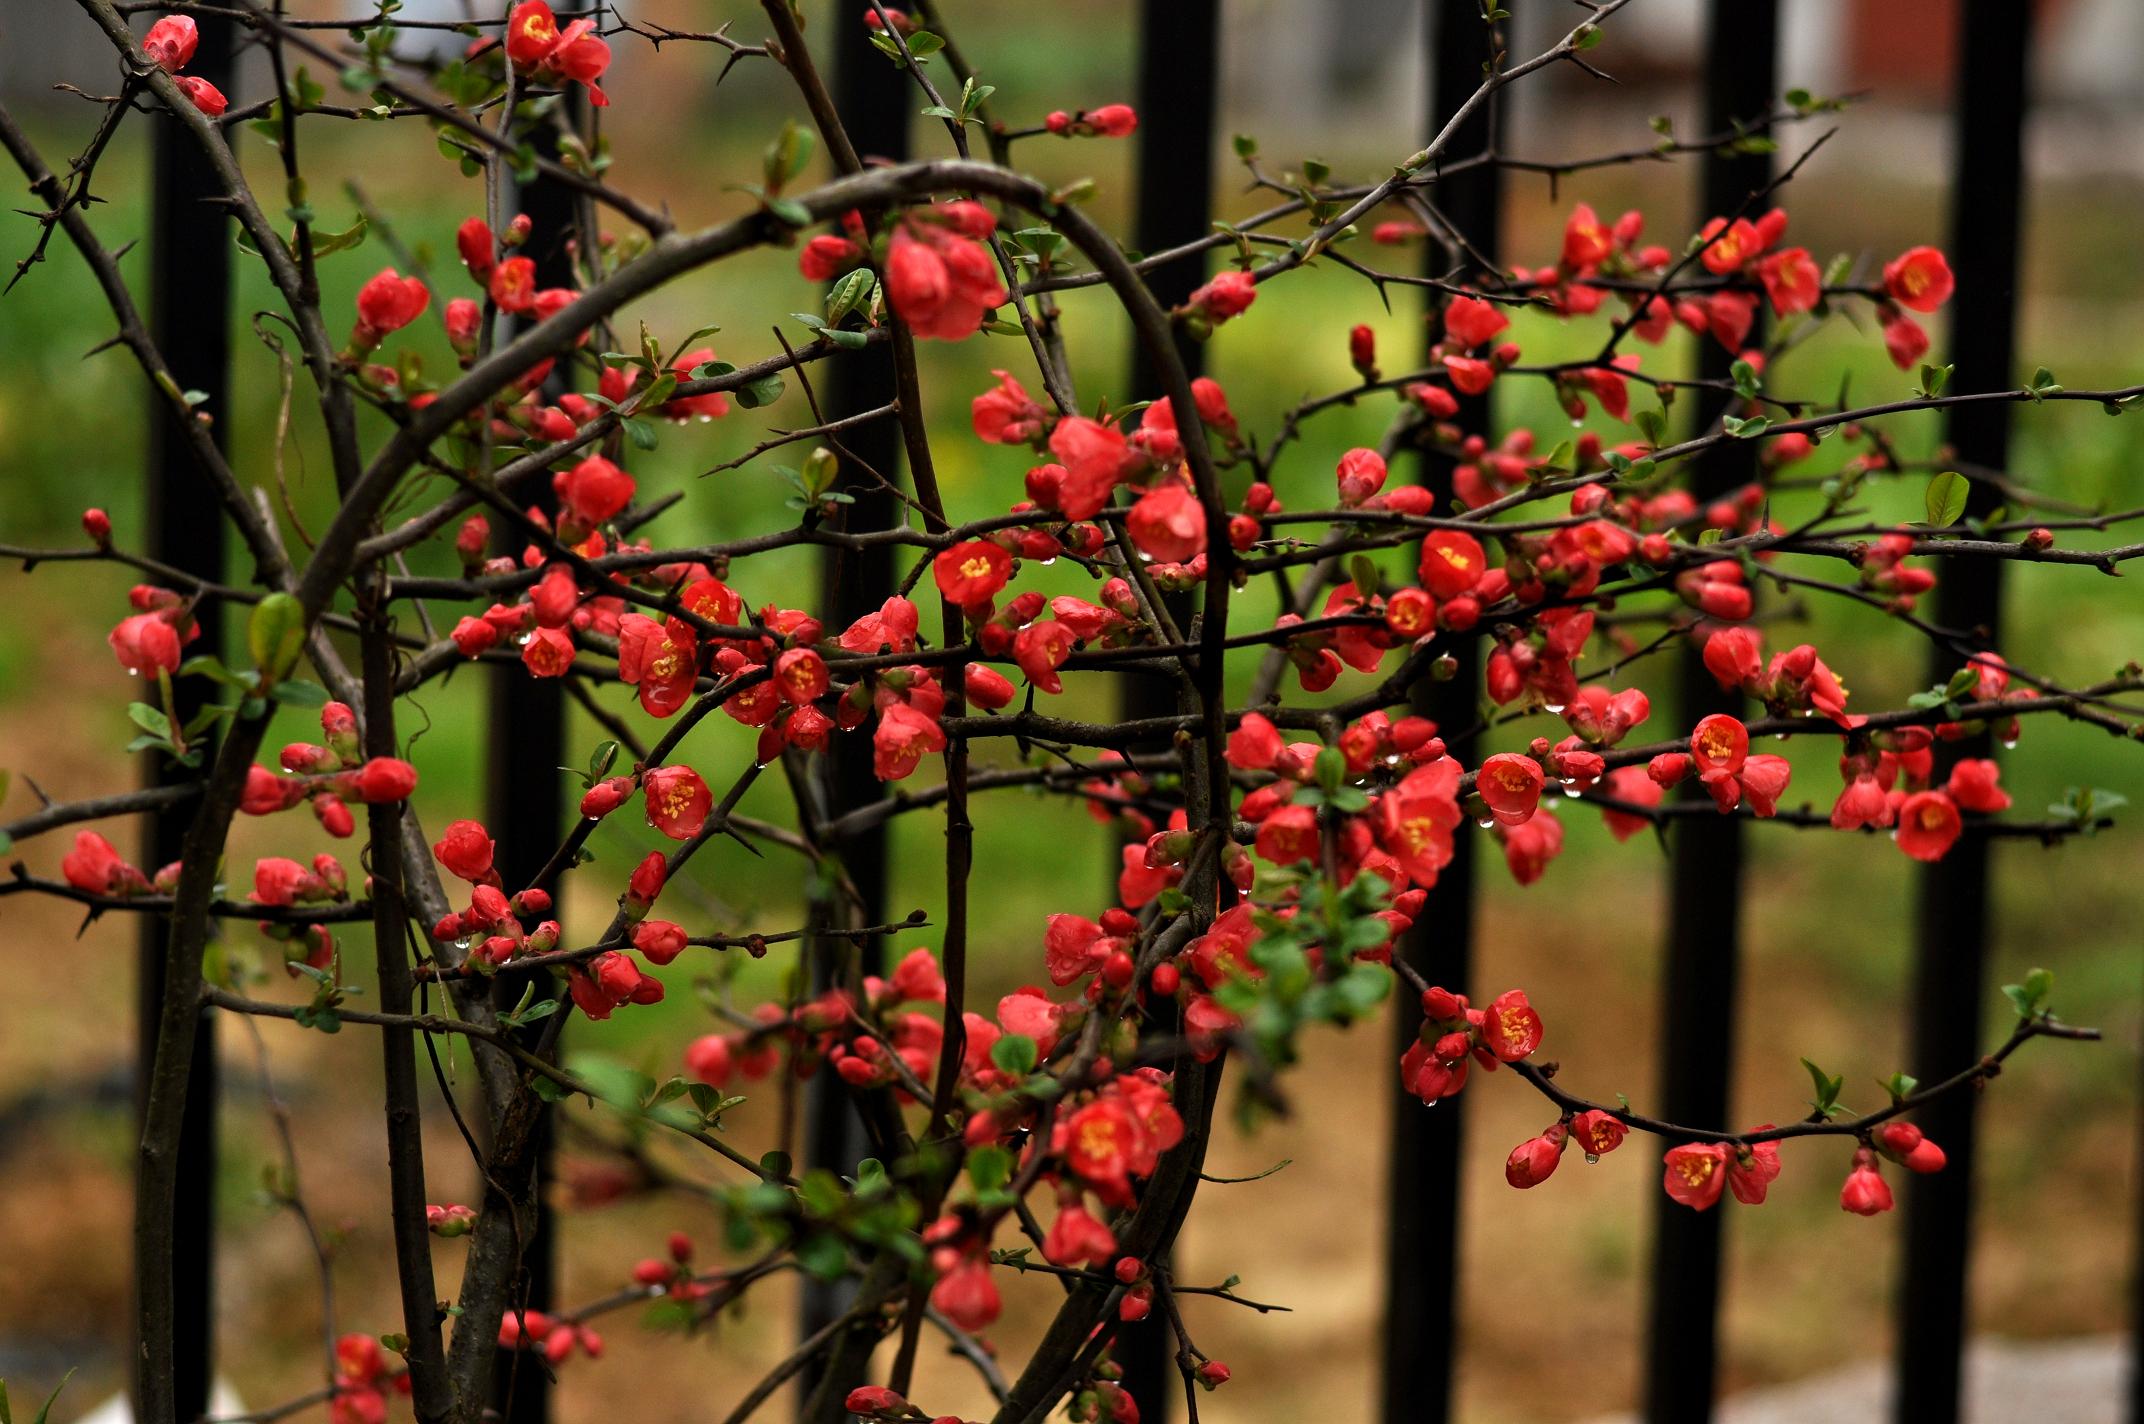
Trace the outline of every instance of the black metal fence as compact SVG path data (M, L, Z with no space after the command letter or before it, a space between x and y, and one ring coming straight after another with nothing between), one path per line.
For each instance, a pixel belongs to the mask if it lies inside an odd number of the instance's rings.
M1949 255L1971 303L1951 334L1956 386L1984 390L2012 383L2032 8L2009 0L1961 0ZM1461 1335L1461 1099L1428 1114L1403 1095L1391 1145L1382 1403L1385 1424L1440 1424L1452 1416ZM1958 1418L1971 1267L1975 1098L1953 1093L1922 1111L1927 1131L1949 1151L1949 1171L1910 1179L1897 1361L1899 1421L1949 1424ZM1212 167L1220 92L1217 0L1143 0L1136 245L1150 252L1203 235L1212 216L1212 192L1189 177ZM226 407L232 280L228 220L190 146L168 125L156 128L152 327L179 381ZM1919 871L1912 1071L1927 1082L1975 1061L1990 934L1987 841L1966 837L1942 863ZM1646 1353L1645 1413L1658 1424L1709 1419L1717 1381L1721 1214L1683 1211L1658 1195ZM1733 820L1673 837L1664 1021L1733 1025L1744 851ZM205 1414L213 1365L215 1099L213 1035L203 1036L183 1150L179 1246L181 1418ZM559 826L565 813L556 780L530 771L562 764L563 704L519 677L493 702L489 810L494 825ZM1703 96L1708 133L1768 114L1778 89L1778 0L1709 0ZM223 527L159 401L148 462L151 555L207 579L223 575ZM836 26L839 105L875 156L904 158L912 103L855 22ZM1405 951L1455 989L1473 978L1476 837L1465 832ZM1476 86L1493 45L1476 0L1437 0L1429 6L1427 131L1440 131ZM1661 1109L1673 1120L1724 1129L1733 1062L1732 1033L1663 1035ZM1497 252L1502 195L1496 168L1482 165L1438 185L1437 209L1487 254ZM889 559L836 551L826 556L823 596L833 624L875 607L894 589ZM2001 618L2000 563L1972 559L1944 578L1938 621L1994 634ZM1961 461L2000 469L2008 448L2010 405L1955 406L1947 431ZM1767 158L1716 152L1699 161L1701 206L1727 213L1768 180ZM887 362L870 353L830 366L829 417L885 405L893 382ZM839 1095L813 1094L807 1144L813 1163L846 1168L858 1153ZM816 796L834 816L884 793L844 739ZM538 223L538 255L558 265L575 216L562 194L534 184L520 200ZM1166 1348L1133 1351L1129 1377L1145 1420L1167 1419L1171 1408ZM884 900L884 832L871 830L843 847L846 872L874 903ZM195 73L229 88L231 24L204 11ZM1426 692L1418 709L1449 727L1471 721L1471 668ZM1712 710L1739 711L1693 663L1681 675L1683 723ZM900 463L892 426L880 421L847 437L876 469L894 475ZM549 1303L555 1235L547 1222L533 1240L526 1304ZM541 1424L550 1402L537 1371L512 1386L512 1424ZM1453 152L1462 156L1494 147L1501 116L1491 104L1471 121ZM1746 452L1709 457L1699 482L1723 490L1749 478ZM151 924L142 960L145 1002L157 1003L160 927ZM1203 267L1188 261L1156 274L1177 298L1203 278ZM832 923L810 951L823 978L845 943ZM158 821L145 864L173 859L178 827ZM840 1310L836 1299L813 1295L804 1307L807 1331ZM1725 355L1706 344L1703 375L1724 376ZM1488 429L1486 401L1461 412L1473 429ZM1402 1046L1415 1032L1404 994L1397 1026ZM2144 1422L2144 1382L2131 1387L2131 1418ZM1430 467L1420 477L1448 492L1450 469ZM888 489L858 487L857 499L891 505ZM218 628L208 620L199 651L214 651ZM505 845L535 846L543 837L517 833Z

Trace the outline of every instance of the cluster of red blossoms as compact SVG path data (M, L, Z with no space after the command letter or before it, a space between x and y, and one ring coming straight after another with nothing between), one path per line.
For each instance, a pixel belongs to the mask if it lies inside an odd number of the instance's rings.
M506 28L505 51L517 74L545 84L582 83L593 107L607 107L609 99L595 82L606 70L612 57L609 45L595 34L596 21L585 17L573 20L562 30L550 6L542 0L523 0L511 10ZM480 52L491 47L487 40L475 47Z
M407 1372L390 1359L376 1336L351 1332L338 1338L335 1345L335 1370L330 1410L332 1424L383 1424L388 1415L388 1400L392 1394L408 1395L411 1387Z
M210 118L221 116L229 106L226 97L207 79L179 73L193 58L199 43L198 26L189 15L173 15L158 19L142 40L142 51L154 66L174 76L173 82L193 105Z

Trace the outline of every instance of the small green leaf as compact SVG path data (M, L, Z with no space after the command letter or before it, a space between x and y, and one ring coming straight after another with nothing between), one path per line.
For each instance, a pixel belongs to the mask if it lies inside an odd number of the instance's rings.
M1038 1045L1032 1037L1020 1034L1004 1034L991 1047L991 1058L994 1065L1011 1077L1024 1077L1033 1071L1038 1060Z
M865 310L875 292L876 278L869 268L859 268L838 279L829 289L826 305L826 322L836 326L851 312Z
M1965 510L1969 486L1964 476L1955 471L1945 471L1933 477L1926 488L1924 500L1928 524L1934 527L1945 527L1956 523Z
M267 686L283 680L296 662L306 637L304 610L297 599L288 593L276 592L263 599L250 616L247 635L249 651Z

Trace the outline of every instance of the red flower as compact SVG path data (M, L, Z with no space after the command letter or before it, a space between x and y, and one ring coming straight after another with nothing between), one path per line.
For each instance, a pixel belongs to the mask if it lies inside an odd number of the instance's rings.
M1386 463L1376 450L1357 448L1348 451L1342 456L1336 468L1338 493L1343 507L1355 507L1374 496L1384 487L1388 474Z
M897 595L888 599L877 612L861 616L842 633L839 642L845 650L857 653L874 654L884 650L906 652L914 650L919 620L918 611L910 600Z
M1559 1164L1566 1136L1565 1129L1559 1124L1548 1132L1519 1144L1508 1156L1505 1171L1507 1182L1513 1187L1523 1189L1535 1186L1548 1179Z
M1901 850L1916 860L1932 862L1942 859L1961 834L1963 826L1957 803L1944 791L1926 790L1907 796L1897 812L1896 840Z
M1781 316L1810 311L1816 304L1822 291L1822 273L1806 248L1797 247L1769 255L1759 263L1758 273L1774 311Z
M783 652L776 661L774 681L784 700L799 706L811 703L826 692L830 684L830 676L825 661L818 652L809 648L792 648Z
M718 390L696 395L675 397L662 404L661 413L668 419L682 423L694 418L705 420L721 418L728 413L729 405L726 395ZM692 372L716 359L713 347L703 347L683 354L673 362L670 369L680 382L692 379Z
M1049 448L1065 466L1066 475L1060 490L1057 507L1069 520L1089 519L1107 503L1127 457L1126 437L1114 428L1081 416L1069 416L1059 421L1050 437Z
M195 20L188 15L171 15L158 20L148 31L141 44L143 52L152 63L170 73L175 73L189 63L196 51L199 36Z
M1481 1027L1483 1043L1496 1058L1504 1062L1516 1062L1530 1055L1541 1043L1544 1030L1542 1020L1522 990L1512 990L1499 995L1486 1010Z
M1738 1201L1747 1205L1761 1205L1766 1198L1771 1183L1780 1175L1781 1167L1777 1141L1766 1141L1752 1145L1745 1154L1731 1154L1727 1166L1728 1186ZM1769 1130L1770 1123L1756 1130Z
M1929 350L1930 340L1925 330L1912 318L1900 313L1883 321L1882 331L1888 355L1900 370L1911 370Z
M1155 485L1133 505L1127 516L1126 529L1135 546L1150 557L1166 562L1185 562L1204 550L1206 543L1206 512L1194 493L1181 480L1173 479Z
M1754 630L1746 627L1718 628L1705 642L1702 654L1703 663L1724 691L1744 687L1754 682L1763 668L1760 637Z
M1031 684L1046 693L1054 695L1062 692L1063 686L1057 671L1069 657L1075 638L1073 631L1062 621L1051 620L1031 623L1016 633L1013 644L1013 658Z
M1521 825L1534 815L1546 777L1539 763L1529 756L1506 753L1493 756L1483 762L1477 774L1476 787L1499 823L1509 826Z
M1910 309L1925 313L1934 312L1948 300L1954 289L1954 277L1943 253L1934 247L1920 246L1908 250L1884 266L1885 287L1893 300Z
M733 1058L730 1041L724 1035L710 1034L695 1039L685 1050L684 1063L687 1075L700 1082L719 1088L726 1084L730 1076Z
M359 318L357 341L366 346L374 345L383 336L406 326L422 315L429 305L430 293L422 280L416 276L402 277L391 268L382 270L364 284L358 294L356 302Z
M989 312L1006 301L1008 295L990 253L979 243L935 225L907 222L895 231L890 244L885 272L887 297L897 315L918 337L959 341L977 332Z
M1852 1167L1842 1187L1840 1201L1842 1210L1865 1216L1873 1216L1891 1210L1894 1204L1891 1191L1881 1174L1875 1154L1866 1148L1857 1148L1852 1161Z
M649 772L644 779L646 813L650 824L667 837L681 841L692 839L700 833L713 806L711 791L699 774L688 766L664 766Z
M1742 795L1758 818L1771 818L1775 813L1778 799L1784 792L1791 777L1791 765L1785 758L1774 755L1765 754L1749 756L1738 777Z
M1000 545L984 540L972 540L942 550L933 559L933 576L942 594L961 608L985 608L1006 585L1012 573L1013 557Z
M1569 1127L1572 1138L1589 1158L1596 1158L1612 1151L1621 1144L1629 1130L1621 1120L1602 1110L1592 1109L1578 1114L1572 1118Z
M861 246L853 240L833 234L823 234L809 239L799 256L799 271L806 279L815 282L826 282L854 267L864 254Z
M1098 1267L1109 1265L1117 1250L1117 1239L1107 1226L1093 1216L1076 1200L1063 1205L1049 1230L1042 1248L1045 1259L1059 1266L1089 1265Z
M516 314L525 314L534 310L536 302L536 268L533 259L517 256L500 261L489 276L488 291L494 303L500 310Z
M1010 704L1017 695L1017 690L1012 683L996 670L981 664L968 664L964 671L963 678L965 697L970 704L991 711L999 710Z
M471 883L485 882L493 877L495 843L480 822L465 819L451 822L433 847L436 858L455 876Z
M210 81L196 76L180 75L172 81L181 92L200 112L211 118L220 117L229 105L226 96Z
M632 943L653 965L664 966L675 960L687 946L687 937L682 927L672 922L652 919L643 921L632 929Z
M280 857L269 857L257 861L254 879L253 901L264 905L289 906L298 901L326 898L326 886L313 870L291 859Z
M1461 296L1451 299L1444 312L1445 332L1459 351L1471 350L1490 340L1509 327L1509 320L1500 308L1477 297Z
M1459 763L1443 757L1408 774L1392 791L1381 797L1377 805L1379 840L1418 886L1432 886L1441 870L1453 857L1453 832L1462 820L1457 798Z
M1718 772L1733 774L1741 770L1747 758L1749 739L1746 727L1737 718L1715 713L1700 720L1693 731L1690 740L1691 754L1701 775Z
M496 246L493 232L482 217L472 216L464 221L457 230L456 243L458 254L473 278L480 283L487 282L496 265Z
M1606 794L1614 799L1645 807L1657 807L1664 798L1664 789L1653 780L1643 766L1626 766L1609 773L1602 786ZM1603 807L1603 822L1619 842L1626 841L1653 824L1647 817Z
M1467 395L1476 396L1483 394L1491 387L1496 375L1496 367L1489 362L1459 355L1446 355L1443 363L1454 388Z
M1231 766L1247 770L1263 770L1272 767L1282 751L1283 744L1279 731L1269 719L1258 713L1248 713L1227 740L1225 758Z
M1755 225L1743 218L1734 219L1731 224L1727 219L1715 217L1709 220L1699 232L1700 240L1707 243L1700 260L1707 270L1717 275L1733 273L1761 252L1765 244Z
M606 70L610 57L609 46L593 34L594 21L585 19L573 21L563 32L558 28L553 10L542 0L523 0L510 13L506 35L506 53L517 69L532 74L548 72L563 79L584 83L588 88L591 103L598 107L608 106L608 98L593 82Z
M698 680L697 640L689 628L675 621L659 622L642 614L632 613L621 615L618 626L618 668L621 681L638 685L641 705L651 715L662 719L676 713L689 698Z
M946 744L945 732L936 720L906 703L893 703L884 709L874 736L874 773L880 781L896 781L912 774L924 756L942 751Z
M1243 313L1253 304L1256 294L1256 279L1248 272L1232 269L1220 272L1190 295L1187 306L1217 325Z
M996 1320L1002 1308L1000 1296L985 1261L971 1260L956 1267L940 1279L931 1292L930 1301L939 1311L960 1328L971 1333L985 1329Z
M1945 789L1956 804L1963 809L1985 814L2000 812L2011 805L2011 797L1999 786L1999 767L1992 759L1966 758L1955 764Z
M116 625L108 636L108 642L121 666L135 675L150 677L160 672L175 672L180 662L181 640L172 622L160 613L143 613L130 616Z
M1600 223L1595 212L1588 204L1577 204L1566 224L1562 249L1562 265L1567 269L1576 271L1594 267L1606 259L1613 251L1612 235Z
M1045 413L1013 376L1005 370L996 369L992 372L999 384L971 400L971 418L976 437L986 443L1013 445L1030 443L1041 433Z
M1486 571L1486 558L1480 543L1470 535L1457 530L1441 530L1430 533L1424 540L1419 572L1420 580L1441 603L1472 590Z
M418 773L410 763L393 757L376 757L367 761L354 773L351 783L357 799L368 804L400 802L407 799L417 785Z
M92 831L77 831L74 847L61 861L62 875L70 885L87 893L103 895L126 895L145 892L149 887L146 877L122 858L104 837Z
M1714 1143L1687 1143L1669 1149L1665 1155L1664 1189L1672 1200L1698 1210L1708 1209L1718 1201L1726 1185L1726 1165L1731 1152L1725 1145Z
M600 455L591 455L568 470L555 473L552 478L553 489L565 509L583 524L594 526L608 522L626 507L636 491L637 483L634 477Z
M541 678L561 677L566 673L576 655L576 648L567 632L562 627L539 627L532 631L522 648L521 659L532 675Z
M1310 806L1282 806L1261 821L1253 847L1260 857L1275 865L1284 866L1316 858L1319 836L1315 811Z

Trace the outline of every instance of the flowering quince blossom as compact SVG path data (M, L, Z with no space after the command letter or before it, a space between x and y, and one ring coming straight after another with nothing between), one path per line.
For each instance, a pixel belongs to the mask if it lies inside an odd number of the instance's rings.
M938 205L927 212L908 214L894 231L888 251L885 278L887 296L895 312L919 337L955 341L974 335L990 312L1009 299L994 259L982 240L995 230L995 218L977 203L958 201Z
M561 30L551 7L542 0L520 0L509 13L505 43L507 57L517 70L544 82L578 82L585 87L591 105L605 107L611 102L596 82L607 68L612 54L607 43L593 33L596 27L592 18L575 19Z
M1423 316L1431 347L1396 376L1391 313L1275 306L1262 287L1323 255L1384 285L1390 250L1428 237L1407 186L1305 178L1302 208L1360 192L1359 247L1298 246L1256 214L1174 310L1152 304L1087 205L1015 172L1002 145L1134 135L1131 107L967 89L933 108L986 126L992 158L889 164L835 121L775 135L737 213L697 234L672 229L676 194L632 195L588 116L612 57L595 18L518 0L450 65L388 76L376 116L483 114L493 159L534 152L582 198L571 218L501 217L471 182L439 286L389 267L361 281L349 344L317 371L340 501L295 559L247 497L229 508L258 576L236 588L178 568L97 623L135 691L130 752L159 760L157 791L25 812L1 830L18 841L65 826L18 884L98 916L153 912L190 955L251 920L283 976L219 976L214 1003L310 1029L460 1025L476 1037L486 1151L523 1163L554 1103L622 1117L562 1159L552 1195L586 1207L670 1193L668 1133L741 1169L710 1193L730 1255L710 1264L682 1232L623 1254L596 1305L525 1308L509 1268L525 1218L394 1192L393 1246L406 1283L443 1250L463 1283L453 1319L379 1320L336 1343L328 1405L335 1424L379 1424L441 1383L419 1337L447 1329L456 1360L495 1348L552 1369L604 1355L594 1317L626 1301L694 1321L791 1269L857 1290L858 1322L990 1332L1028 1289L1062 1313L1020 1376L1065 1381L1041 1412L1136 1424L1111 1325L1167 1319L1200 1388L1232 1379L1195 1345L1193 1296L1166 1264L1228 1091L1259 1115L1327 1029L1361 1026L1396 992L1421 1019L1396 1059L1402 1090L1428 1107L1480 1083L1542 1101L1503 1161L1510 1187L1543 1192L1643 1134L1674 1203L1763 1205L1801 1137L1852 1138L1842 1209L1888 1211L1887 1174L1949 1167L1911 1117L1937 1093L1981 1085L2026 1037L2078 1035L2048 1013L2043 975L2015 988L2020 1036L1954 1081L1890 1080L1890 1105L1855 1114L1819 1069L1817 1113L1730 1134L1579 1096L1592 1072L1547 1025L1611 1013L1542 981L1470 997L1430 982L1448 878L1494 850L1517 885L1583 894L1563 859L1709 834L1713 813L1888 840L1921 862L1991 830L2054 841L2107 820L2082 789L2046 823L2018 813L1998 754L2038 712L2118 723L2135 687L2065 690L2055 648L2013 668L1977 629L1943 637L1961 670L1889 707L1896 671L1842 636L1796 641L1804 602L1931 629L1923 600L1979 557L2078 562L2068 530L1950 518L1963 474L1928 485L1928 522L1867 527L1862 493L1906 478L1885 420L1934 400L1887 391L1838 411L1803 334L1847 315L1899 365L1920 364L1956 281L1941 251L1910 247L1870 282L1834 283L1779 209L1710 217L1693 233L1579 202L1492 272L1461 241ZM570 693L590 746L493 773L570 781L571 830L477 818L424 754L415 707L470 659L507 690ZM985 973L976 863L1032 795L1106 827L1113 882L1029 855L1021 873L1050 889ZM1175 359L1175 339L1238 341L1262 298L1341 379L1244 406ZM782 336L731 314L722 365L680 278L745 248L783 249L770 282L822 285ZM870 1161L742 1155L806 1091L850 1101L872 1137ZM203 831L183 862L137 868L90 821L180 796ZM126 68L149 91L225 111L195 76L196 20L172 14L151 26ZM1127 384L1074 368L1091 287L1129 312L1151 358ZM943 819L929 894L901 902L865 847L918 815ZM911 1400L907 1366L830 1401L880 1424L960 1424ZM378 1013L353 1013L333 925L379 924ZM655 1004L712 1015L653 1061L605 1022ZM389 1155L407 1163L433 1134L389 1038ZM774 5L766 45L723 47L813 85L812 36ZM74 547L27 556L162 569L94 507ZM875 6L850 38L926 58L939 21ZM1735 376L1698 391L1661 349L1682 330L1729 353ZM1733 700L1661 726L1671 658ZM946 389L910 342L986 336L991 347ZM906 483L859 460L856 429L900 434ZM846 378L883 358L899 399L857 410ZM716 502L687 541L660 520L696 487ZM282 291L301 331L338 328L303 282ZM809 888L803 924L760 920L783 884ZM1112 718L1107 694L1150 681L1166 704ZM419 359L434 296L452 360ZM397 956L396 913L429 932L425 954ZM2078 397L2045 380L1975 400ZM166 1001L163 1031L198 1020L191 996ZM1553 362L1521 348L1563 322ZM884 925L886 903L940 906Z

